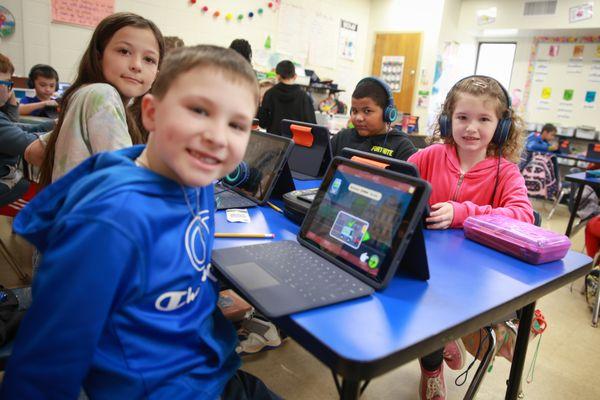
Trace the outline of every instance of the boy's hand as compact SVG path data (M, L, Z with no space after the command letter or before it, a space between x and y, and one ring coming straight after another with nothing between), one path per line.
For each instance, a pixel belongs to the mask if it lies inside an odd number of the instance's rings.
M453 207L450 203L446 202L438 203L431 206L431 211L429 216L426 220L427 228L432 229L446 229L450 226L453 219L454 212Z
M45 106L48 107L58 107L58 104L56 100L51 99L49 100L44 101Z

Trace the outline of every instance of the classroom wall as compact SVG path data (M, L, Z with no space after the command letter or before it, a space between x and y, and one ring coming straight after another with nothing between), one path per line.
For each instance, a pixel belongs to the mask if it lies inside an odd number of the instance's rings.
M443 13L444 13L444 0L423 0L419 1L405 0L372 0L367 49L365 67L364 71L365 75L371 74L376 33L387 32L401 33L406 32L421 32L422 36L420 64L417 73L417 91L421 80L432 82L435 65ZM419 129L423 133L427 123L428 111L426 107L417 107L417 97L416 92L413 99L413 114L420 116Z
M282 0L283 5L306 18L291 22L283 20L282 15L291 15L281 9L276 12L269 10L267 1L253 0L232 0L227 2L208 0L192 5L189 0L175 0L167 2L162 0L115 0L115 10L135 12L154 21L165 35L175 35L184 39L187 44L198 44L202 43L226 46L235 38L246 38L251 44L255 54L263 48L266 39L270 34L272 47L267 56L278 51L284 39L283 32L291 26L308 29L308 37L300 36L287 43L287 48L297 42L312 40L315 35L324 34L318 39L324 43L333 43L336 50L339 31L339 20L344 19L358 24L357 45L357 58L352 61L340 58L335 54L330 55L333 60L326 60L329 67L307 62L311 60L290 55L292 59L316 71L321 78L332 78L344 88L353 88L364 72L365 57L370 10L370 0ZM17 30L13 36L0 42L0 50L12 59L18 75L26 75L33 64L48 63L55 67L63 80L68 81L74 78L79 60L92 34L92 29L62 24L51 23L50 0L3 0L1 4L13 13L17 22ZM227 12L247 12L262 7L266 10L262 16L256 16L251 22L246 18L240 22L236 21L227 22L224 18L212 19L212 10L220 9L222 15ZM323 32L314 32L309 23L320 18L330 22L336 29ZM203 15L200 7L205 4L210 8L209 15ZM349 101L348 93L343 93L342 100Z
M483 29L509 29L514 28L532 30L569 29L596 28L600 26L600 14L596 9L599 5L597 1L595 4L593 18L573 23L569 23L569 8L586 3L584 0L560 0L557 2L556 13L552 15L528 16L523 16L524 4L525 0L504 0L500 1L480 0L462 0L461 14L459 23L461 28L475 36L481 35ZM496 22L484 25L478 25L476 15L477 10L488 9L491 7L496 7L497 11Z

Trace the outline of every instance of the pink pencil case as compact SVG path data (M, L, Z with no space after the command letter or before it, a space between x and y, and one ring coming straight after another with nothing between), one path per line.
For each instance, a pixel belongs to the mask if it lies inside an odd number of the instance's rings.
M550 231L525 222L519 221L509 217L500 215L481 215L468 217L463 224L465 236L470 239L502 252L508 254L532 264L539 264L562 259L569 250L571 243L567 236Z

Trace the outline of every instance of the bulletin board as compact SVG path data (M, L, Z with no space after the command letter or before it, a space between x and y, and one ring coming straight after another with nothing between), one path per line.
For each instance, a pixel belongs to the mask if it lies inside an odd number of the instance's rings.
M600 130L600 36L591 36L587 37L536 37L533 41L525 91L526 101L526 118L528 122L541 123L551 122L564 127L574 127L587 125Z

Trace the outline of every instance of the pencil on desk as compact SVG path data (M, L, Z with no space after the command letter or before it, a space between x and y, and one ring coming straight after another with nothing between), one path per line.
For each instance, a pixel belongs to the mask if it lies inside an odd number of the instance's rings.
M271 202L267 202L268 207L269 206L276 211L280 213L283 213L282 209L278 207L272 203Z
M276 236L272 233L215 233L215 238L263 238L272 239Z

